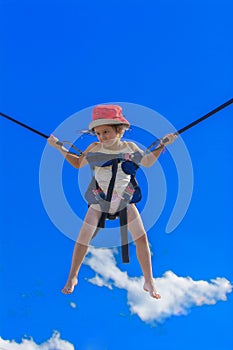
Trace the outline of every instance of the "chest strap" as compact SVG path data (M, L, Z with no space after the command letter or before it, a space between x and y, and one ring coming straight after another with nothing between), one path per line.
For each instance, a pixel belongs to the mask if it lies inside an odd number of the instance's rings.
M112 165L113 160L117 159L118 163L120 162L124 163L124 162L128 163L132 163L136 165L138 167L143 156L139 151L137 151L133 153L127 153L111 154L107 154L99 152L88 152L86 155L86 159L88 162L91 168L93 168L96 166L101 167L108 166Z

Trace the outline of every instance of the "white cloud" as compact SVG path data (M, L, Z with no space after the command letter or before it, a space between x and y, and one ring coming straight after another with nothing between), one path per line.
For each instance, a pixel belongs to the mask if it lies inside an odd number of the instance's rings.
M0 336L0 350L75 350L74 345L73 345L67 341L60 338L60 334L58 332L54 332L51 338L45 342L40 345L36 344L33 340L34 339L22 339L22 343L17 343L13 340L3 340Z
M77 307L76 303L72 302L70 302L70 304L71 308L75 309Z
M155 279L155 286L163 298L157 300L153 299L150 295L143 290L143 277L131 278L126 272L122 272L116 265L116 261L112 250L99 248L97 249L92 247L89 254L85 260L85 264L89 265L96 273L95 277L88 281L101 287L104 286L110 289L114 286L127 291L127 301L132 314L137 314L143 321L153 323L161 322L173 315L183 315L187 314L191 307L206 305L214 305L218 300L227 301L227 293L231 292L233 287L227 279L218 277L209 282L202 280L195 281L190 277L179 277L173 271L168 271L161 277Z

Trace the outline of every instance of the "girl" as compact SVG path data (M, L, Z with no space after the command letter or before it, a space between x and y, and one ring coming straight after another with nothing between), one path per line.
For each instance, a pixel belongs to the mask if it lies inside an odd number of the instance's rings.
M134 142L120 141L125 130L129 128L130 124L122 114L122 107L115 105L100 105L94 108L92 116L92 121L89 125L89 130L95 131L98 141L93 143L85 150L81 156L69 153L67 149L59 144L59 140L55 136L51 135L48 139L49 144L60 151L67 161L76 168L80 168L88 164L87 159L87 154L91 152L97 152L109 154L120 154L118 153L132 154L135 152L140 152L142 156L140 163L142 166L149 167L156 161L164 148L166 144L171 144L177 136L176 134L169 134L164 137L159 148L145 155ZM127 215L128 227L135 242L137 255L144 277L144 283L143 287L145 291L149 292L150 296L156 299L161 297L155 288L152 271L151 258L147 236L139 212L134 204L127 204ZM99 204L91 204L88 209L74 248L70 272L66 283L62 291L65 294L71 294L78 282L78 273L84 258L87 252L89 244L98 225L102 212ZM119 207L123 193L129 182L130 176L123 172L119 164L116 177L108 213L112 214L116 213ZM106 194L112 175L111 166L102 167L94 166L95 178L103 192Z

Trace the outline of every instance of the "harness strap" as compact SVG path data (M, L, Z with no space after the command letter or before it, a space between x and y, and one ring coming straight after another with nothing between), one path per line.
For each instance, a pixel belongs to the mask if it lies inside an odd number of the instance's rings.
M102 213L100 218L96 229L92 237L92 239L94 238L100 229L105 227L105 222L109 215L109 219L113 219L117 216L119 216L120 221L121 243L122 259L123 263L129 263L128 244L128 238L127 215L127 205L126 201L122 199L119 208L118 212L114 215L109 214L109 210L116 177L118 166L118 160L114 158L112 165L112 176L108 188L107 194L105 200L98 201L101 206ZM95 182L97 187L98 183Z
M112 165L112 175L108 188L107 194L105 200L104 200L100 202L102 213L100 218L95 232L94 233L92 238L94 238L95 237L99 230L99 228L104 228L105 226L105 221L107 217L109 211L110 205L111 200L115 182L118 166L118 160L116 159L114 159Z
M117 159L119 163L120 162L131 162L135 164L135 165L139 165L143 155L141 152L137 151L133 153L131 153L107 154L100 152L88 152L86 155L86 159L88 162L91 168L93 168L96 166L102 167L103 166L108 166L112 165L113 160Z
M128 238L128 234L127 215L127 208L126 204L123 199L121 202L124 206L123 209L120 210L119 215L120 223L121 241L121 247L122 259L123 263L129 263L129 253Z
M101 190L99 186L97 181L93 178L92 182L94 186L94 191L92 188L92 193L94 194L97 201L100 205L102 212L95 231L92 237L92 239L96 236L100 229L105 227L105 223L106 219L112 220L119 216L120 222L121 244L121 248L122 260L124 264L129 262L128 230L127 219L127 206L133 198L136 187L137 189L137 198L135 197L134 201L137 202L141 199L141 193L135 178L136 171L139 167L138 163L140 162L142 156L140 152L137 152L129 156L129 154L121 154L115 155L115 158L111 157L114 155L108 155L96 152L98 153L88 153L87 159L92 169L96 166L112 166L112 176L108 188L107 193L105 198L101 198ZM129 184L125 190L117 212L113 214L109 213L112 197L114 187L118 168L118 162L122 162L121 166L123 171L127 174L131 175L131 179Z

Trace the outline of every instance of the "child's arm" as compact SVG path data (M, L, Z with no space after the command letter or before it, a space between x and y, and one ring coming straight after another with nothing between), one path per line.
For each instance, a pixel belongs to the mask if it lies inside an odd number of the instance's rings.
M176 138L177 138L177 134L168 134L163 137L163 140L167 140L164 142L163 141L158 145L162 147L159 147L159 149L156 149L145 155L143 157L141 161L141 165L147 167L148 167L152 166L159 157L161 153L167 145L173 143Z
M96 143L93 143L87 147L87 149L83 152L81 156L79 156L73 153L70 153L62 144L62 146L56 143L60 140L51 134L50 136L47 140L50 145L58 150L72 166L76 168L80 168L87 164L86 155L89 151L95 147Z

